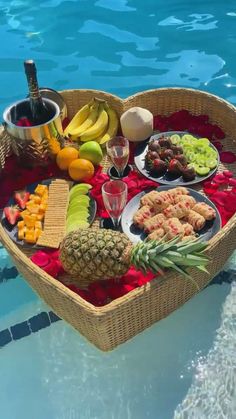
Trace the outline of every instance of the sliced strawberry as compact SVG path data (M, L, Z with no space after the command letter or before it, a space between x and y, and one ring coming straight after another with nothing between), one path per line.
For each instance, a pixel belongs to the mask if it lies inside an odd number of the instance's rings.
M9 207L5 207L4 210L5 217L6 217L10 225L15 225L18 220L20 217L20 212L18 208L19 207L10 206Z
M25 209L27 201L29 200L30 193L25 190L17 190L19 191L15 191L14 195L14 199L21 209Z

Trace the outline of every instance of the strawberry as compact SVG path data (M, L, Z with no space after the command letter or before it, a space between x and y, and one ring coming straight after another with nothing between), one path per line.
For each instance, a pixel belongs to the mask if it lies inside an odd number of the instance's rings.
M4 208L4 213L6 218L10 225L14 226L20 217L20 212L18 207L16 206L9 206Z
M168 168L168 172L173 175L176 176L180 176L182 171L182 167L181 163L177 160L176 159L172 159L169 163Z
M29 200L30 193L25 190L17 190L19 191L15 191L14 195L14 199L21 209L25 209L27 201Z

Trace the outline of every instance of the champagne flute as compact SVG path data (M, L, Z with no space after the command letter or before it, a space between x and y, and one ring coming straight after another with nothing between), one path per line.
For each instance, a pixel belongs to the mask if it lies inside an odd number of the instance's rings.
M129 140L124 137L120 136L116 136L110 140L106 143L106 147L107 153L111 160L118 174L118 177L121 178L123 177L124 171L128 163L129 155Z
M105 182L102 186L102 194L104 205L106 209L109 214L115 228L118 229L121 216L123 210L126 204L127 200L127 192L128 188L126 183L120 180L112 180Z

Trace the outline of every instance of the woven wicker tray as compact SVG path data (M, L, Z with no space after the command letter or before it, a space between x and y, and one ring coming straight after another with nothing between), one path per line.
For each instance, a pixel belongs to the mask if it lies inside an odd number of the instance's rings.
M12 258L14 263L19 271L31 286L46 303L51 306L55 313L69 323L97 347L104 351L109 351L131 338L157 321L165 317L182 305L196 293L196 289L191 283L178 275L169 273L162 279L155 280L102 307L95 307L34 265L26 254L12 242L0 225L0 239ZM154 114L168 115L175 111L182 109L188 109L193 115L206 114L210 116L210 121L220 126L226 132L226 138L224 139L225 149L236 152L236 108L225 101L213 95L196 90L177 88L167 88L147 91L135 95L123 100L113 95L103 92L91 90L70 90L61 92L67 104L69 119L73 116L77 110L94 96L107 99L120 115L127 109L133 106L140 106L148 109ZM211 261L208 267L210 275L193 271L192 275L202 290L222 268L236 246L236 216L234 216L220 232L210 240L208 251ZM0 133L0 168L4 166L5 159L9 152L9 140L6 135ZM236 173L236 164L227 167L221 165L220 169L227 168Z

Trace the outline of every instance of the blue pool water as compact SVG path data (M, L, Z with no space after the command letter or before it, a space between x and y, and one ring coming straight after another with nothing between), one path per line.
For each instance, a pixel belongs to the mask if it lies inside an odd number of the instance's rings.
M17 272L5 250L0 246L0 344L1 348L0 367L0 419L126 419L231 418L236 417L235 394L235 299L235 263L231 261L210 286L170 316L111 353L103 354L89 344L65 322L56 318L48 307L41 301ZM191 87L212 92L236 105L236 6L234 0L224 0L190 2L186 0L69 0L0 0L0 79L1 83L0 112L11 102L26 95L26 84L22 61L32 57L37 63L40 85L57 89L80 88L94 88L111 92L123 97L151 88L171 86ZM225 405L220 404L224 395Z

